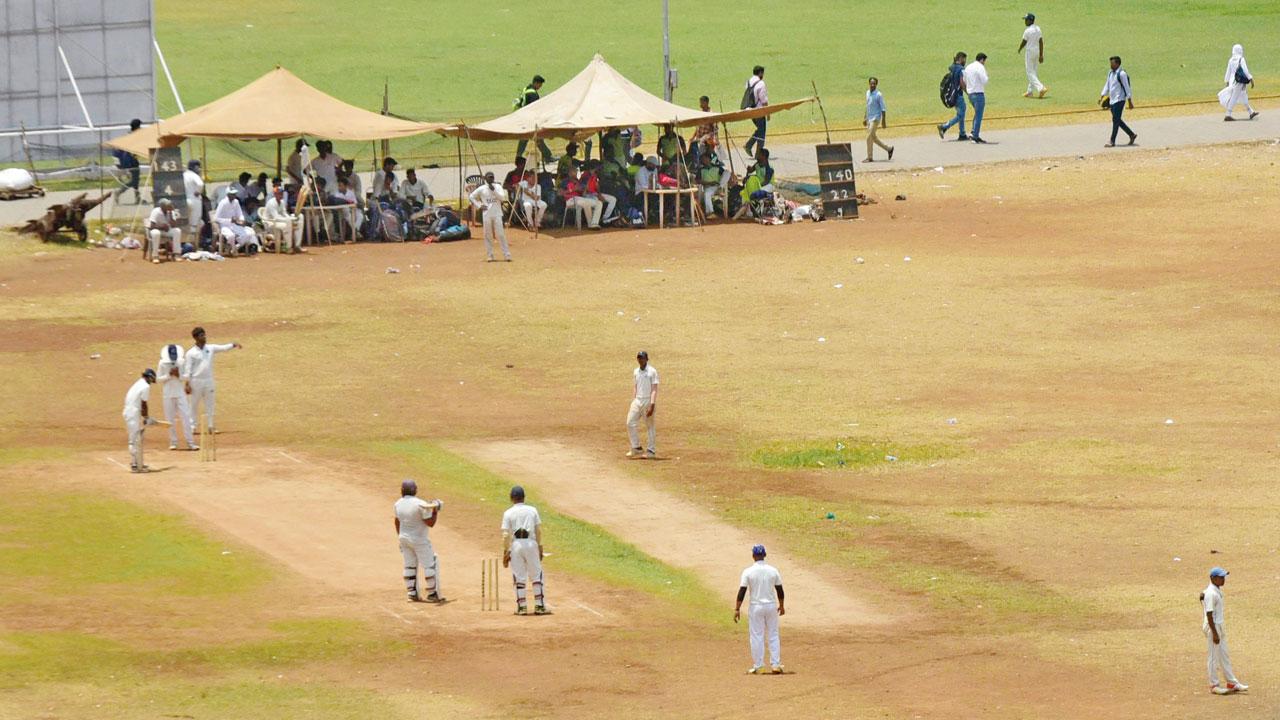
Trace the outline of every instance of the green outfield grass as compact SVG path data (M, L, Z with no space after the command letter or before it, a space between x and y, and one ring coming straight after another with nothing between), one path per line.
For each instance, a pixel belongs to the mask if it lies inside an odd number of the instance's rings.
M938 82L956 50L989 53L988 116L1087 107L1097 99L1112 53L1125 57L1138 103L1215 98L1233 42L1244 44L1262 94L1280 59L1280 5L1223 1L1133 0L1122 2L1051 0L965 4L920 0L886 3L835 2L819 6L785 3L671 0L672 63L681 72L676 101L694 107L700 94L710 95L714 108L736 109L753 64L764 64L772 101L810 96L815 81L833 127L860 125L867 75L879 76L892 123L943 118L949 113L938 101ZM437 1L382 0L341 4L324 0L283 0L266 11L260 3L232 0L198 3L158 0L156 31L188 109L226 94L281 63L319 88L361 107L380 109L386 82L393 112L421 119L479 121L511 111L513 98L535 72L547 77L546 93L579 72L597 51L628 77L657 95L661 88L661 7L658 1L585 5L564 0L463 6ZM1035 12L1045 33L1046 55L1040 78L1052 89L1045 101L1024 101L1025 77L1018 46L1027 10ZM454 155L453 141L433 137L397 142L393 149L447 164ZM772 127L775 132L821 129L817 106L781 114ZM177 111L162 77L159 104L163 116ZM247 146L249 153L274 164L274 144ZM339 148L346 156L368 157L373 150L368 146Z

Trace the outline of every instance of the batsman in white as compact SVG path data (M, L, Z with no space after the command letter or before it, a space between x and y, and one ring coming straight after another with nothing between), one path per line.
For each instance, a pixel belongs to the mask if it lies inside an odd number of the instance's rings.
M156 422L149 417L148 404L150 393L150 385L156 381L156 372L149 368L143 371L140 378L134 382L126 393L123 412L123 417L128 436L128 444L131 460L131 471L135 473L149 472L150 468L144 463L143 450L143 434L146 426Z
M408 479L401 483L401 498L394 504L395 524L399 545L404 561L404 579L408 600L414 602L441 603L445 601L438 591L438 559L432 547L429 537L429 528L435 525L443 503L439 500L428 502L416 497L418 489L415 481ZM422 569L423 584L427 594L425 598L420 597L417 579L419 565Z
M193 431L203 402L208 433L214 432L215 398L216 386L213 371L215 354L241 348L239 343L213 345L207 344L205 331L201 326L191 330L195 345L187 351L184 357L184 365L186 380L185 392L189 397L189 407L191 418L190 426Z
M1224 613L1222 588L1229 573L1221 567L1214 567L1210 572L1210 583L1200 595L1204 613L1202 628L1207 640L1208 652L1207 668L1211 692L1222 695L1236 692L1247 691L1249 686L1239 681L1235 675L1230 661L1223 622ZM1224 688L1219 683L1219 669L1227 682Z
M177 450L179 427L182 432L189 450L200 449L194 442L192 432L192 417L185 392L187 378L184 373L183 352L182 347L174 343L162 347L158 368L158 381L162 386L163 406L165 417L170 426L169 430L170 450Z
M751 549L754 563L742 572L734 613L734 623L739 622L741 606L746 596L750 595L748 623L749 641L753 664L747 674L760 674L764 672L765 647L766 637L772 662L771 673L780 674L784 671L780 656L779 617L785 614L785 595L780 575L777 569L765 562L766 548L758 543Z
M647 458L652 459L656 457L656 396L659 382L657 369L649 364L647 351L641 350L637 355L638 368L634 369L634 393L627 417L627 426L632 449L626 455L631 458ZM640 445L639 426L642 422L646 426L648 445L646 449Z
M502 520L503 566L511 568L517 604L516 615L527 615L527 598L526 583L532 584L534 597L534 615L548 614L544 594L544 583L541 563L543 554L540 517L536 508L525 503L525 490L520 486L514 486L510 492L511 507L505 511Z

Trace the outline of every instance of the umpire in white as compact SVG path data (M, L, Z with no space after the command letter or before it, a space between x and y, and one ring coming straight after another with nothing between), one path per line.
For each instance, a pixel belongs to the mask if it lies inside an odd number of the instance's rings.
M443 603L445 599L438 594L438 559L434 552L429 538L428 529L435 525L443 503L439 500L428 502L416 497L418 489L415 481L406 478L401 485L401 498L394 504L395 524L399 545L404 561L404 580L409 602ZM427 594L425 598L420 597L417 579L419 565L422 569L423 583Z
M515 588L518 615L527 615L527 594L526 583L531 584L534 596L534 615L548 614L545 602L543 576L541 564L543 554L540 516L534 507L525 503L525 490L520 486L514 486L510 492L512 506L505 511L502 519L503 565L510 568Z

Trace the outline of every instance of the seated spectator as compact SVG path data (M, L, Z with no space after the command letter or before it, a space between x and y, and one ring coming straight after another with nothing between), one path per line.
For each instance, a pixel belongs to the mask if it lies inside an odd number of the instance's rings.
M578 172L576 168L571 168L569 177L565 183L564 187L565 209L571 212L581 211L586 217L589 229L600 230L600 224L602 204L599 198L590 195L586 181L578 177Z
M575 157L578 149L578 143L571 141L566 144L564 153L558 161L556 171L557 185L563 186L568 179L570 169L577 170L581 164Z
M343 159L333 151L332 142L327 140L319 140L316 145L318 155L311 162L311 169L314 175L325 179L330 189L336 188L337 180L337 169L343 163Z
M284 204L281 208L291 212L291 210L296 193L292 191L282 183L281 178L276 177L271 179L270 188L268 195L268 200L272 197L278 188L284 193Z
M264 172L260 172L255 180L249 183L246 188L247 197L254 198L263 204L269 196L268 175Z
M542 198L542 186L538 183L536 174L532 171L527 171L517 184L514 192L510 195L517 199L530 228L541 228L548 205Z
M701 155L698 175L699 185L702 194L706 218L710 218L715 213L714 202L727 178L723 168L713 152L705 152Z
M260 243L252 228L247 223L246 216L238 200L238 191L234 186L227 190L227 195L219 203L215 211L213 219L218 225L220 236L229 243L236 252L245 250L252 254L260 250Z
M228 189L233 188L237 191L238 197L242 204L251 196L248 189L252 175L246 171L239 174L237 181L233 182Z
M400 186L400 196L407 203L410 214L430 205L434 205L434 197L426 184L418 179L414 168L408 168L406 172L405 180Z
M359 174L354 171L354 160L346 159L342 162L339 175L347 179L348 185L356 197L358 207L365 210L365 199L366 195L363 188L362 180Z
M286 167L286 172L292 184L301 187L305 182L302 158L302 149L308 146L307 140L299 138L295 144L295 150L289 155Z
M659 138L657 145L658 156L663 166L669 166L675 163L686 151L684 139L675 132L673 125L662 125L663 133Z
M603 134L601 146L601 160L606 166L611 163L623 167L627 165L628 151L627 142L623 137L620 128L611 128Z
M283 252L295 253L305 251L301 246L302 242L303 226L300 218L288 212L285 192L277 180L271 196L258 214L265 231L274 238L278 248Z
M757 162L747 168L747 174L744 180L740 194L741 206L733 219L753 216L751 205L752 200L760 200L765 195L773 192L773 182L774 173L773 169L769 164L769 151L764 148L758 148L755 157Z
M619 218L616 212L617 197L602 191L599 170L601 163L597 160L593 160L586 163L586 173L581 177L586 186L585 197L596 199L604 204L601 216L601 221L606 224L610 224Z
M658 159L655 155L643 159L643 164L634 174L634 191L637 196L645 190L652 190L658 188Z
M701 166L700 156L708 152L715 154L719 145L718 136L718 125L714 122L709 122L697 126L690 142L690 153L693 155L695 166ZM700 109L704 112L711 112L709 97L704 95L700 99Z
M393 172L398 162L392 157L385 157L381 169L375 172L371 186L372 193L375 198L391 202L399 199L400 193L400 185Z
M337 182L338 187L332 198L339 204L349 206L336 211L340 218L349 225L354 236L363 223L364 216L362 211L358 208L354 192L345 177L340 177Z
M523 180L527 163L526 158L522 156L518 156L515 161L513 170L507 173L503 181L503 186L507 191L509 196L513 196L519 182Z
M179 219L171 201L163 197L151 212L147 224L150 245L149 252L153 263L160 263L160 256L161 238L167 235L170 240L170 259L177 259L180 254L181 237L182 233Z

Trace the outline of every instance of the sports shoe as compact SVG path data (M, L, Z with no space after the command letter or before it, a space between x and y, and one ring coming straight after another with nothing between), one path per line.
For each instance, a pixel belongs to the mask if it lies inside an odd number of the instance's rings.
M543 605L536 605L534 609L534 615L545 615L549 614L548 609Z
M646 459L656 459L656 452L655 452L651 450L650 451L646 451L645 456Z
M174 451L178 450L178 447L176 443L172 443L171 445L170 443L169 449L170 451Z
M891 161L894 153L894 146L891 146L888 151L888 159Z
M1228 115L1223 118L1224 122L1232 122L1237 120L1232 116Z
M445 602L445 599L437 593L433 592L428 595L423 602L437 604Z
M524 615L528 615L527 607L524 605L518 605L516 610L514 614L523 616Z
M970 140L970 136L969 136L965 134L962 134L958 136L957 141L966 141Z
M942 124L937 125L937 129L940 139L945 139L945 133L946 129Z
M421 602L420 597L415 593L408 593L407 597L407 601L412 603L413 602Z
M1227 684L1227 690L1231 692L1243 692L1248 690L1249 686L1243 683L1237 681L1237 682Z
M974 143L979 144L988 144L987 141L975 135L971 137L971 138Z
M1215 694L1221 695L1225 695L1231 693L1227 688L1217 685L1213 685L1210 687L1210 691Z
M757 674L763 674L763 666L754 666L748 670L746 674L752 675Z
M780 664L774 664L771 669L772 674L784 674L784 667Z
M643 456L643 449L638 447L629 450L625 457L632 458L637 458Z
M1038 92L1038 96L1041 100L1044 98L1049 90L1050 89L1046 86Z
M1029 91L1023 94L1024 99L1025 98L1032 98L1033 94Z
M190 451L197 451L200 449L199 445L192 445L187 449Z
M1258 111L1252 111L1249 115L1249 120L1252 120L1256 118L1261 113Z

